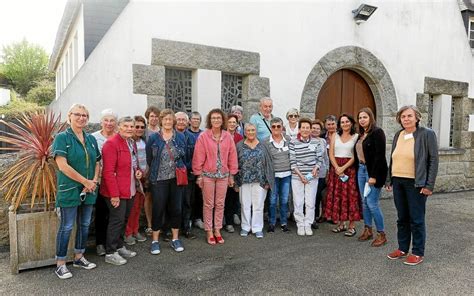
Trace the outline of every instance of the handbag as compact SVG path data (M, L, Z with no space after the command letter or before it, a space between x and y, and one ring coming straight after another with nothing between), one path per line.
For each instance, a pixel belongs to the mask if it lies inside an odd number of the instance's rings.
M176 166L175 172L178 186L183 186L188 185L188 180L186 167L181 167L183 168L177 167ZM171 160L174 161L174 157L168 144L166 142L166 147L169 153Z

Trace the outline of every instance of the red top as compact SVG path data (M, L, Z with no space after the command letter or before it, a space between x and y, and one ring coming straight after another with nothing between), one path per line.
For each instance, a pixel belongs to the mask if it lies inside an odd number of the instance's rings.
M233 135L233 139L235 144L236 144L242 140L243 140L243 136L239 133L236 130Z
M118 197L122 199L131 199L131 177L132 167L130 151L125 139L120 136L120 134L118 134L108 139L104 144L102 151L102 158L103 162L102 173L102 178L100 186L100 194L105 197L109 198Z

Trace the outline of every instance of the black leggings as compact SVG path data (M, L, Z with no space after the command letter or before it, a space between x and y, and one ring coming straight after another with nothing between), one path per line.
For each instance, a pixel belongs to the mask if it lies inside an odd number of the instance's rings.
M176 186L176 178L171 179L158 181L151 184L152 208L152 230L155 231L164 230L165 225L171 228L176 229L180 229L181 219L182 193L183 188ZM165 222L165 215L167 220Z

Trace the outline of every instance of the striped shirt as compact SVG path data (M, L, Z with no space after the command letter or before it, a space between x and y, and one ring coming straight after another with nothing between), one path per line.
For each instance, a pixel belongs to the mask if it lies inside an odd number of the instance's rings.
M323 145L323 142L316 139L312 137L305 141L298 134L298 137L290 141L289 145L290 157L290 164L292 171L293 175L297 175L294 169L298 168L300 172L304 175L311 172L314 167L321 167L323 162L323 150L326 149Z

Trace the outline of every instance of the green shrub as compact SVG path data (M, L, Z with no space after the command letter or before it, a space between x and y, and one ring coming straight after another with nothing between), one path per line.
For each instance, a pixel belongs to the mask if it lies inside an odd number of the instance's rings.
M22 113L29 113L36 112L44 110L44 107L37 105L39 104L24 101L24 100L17 98L19 99L11 100L7 105L1 106L0 107L0 117L5 117L5 119L9 119L20 118L22 115Z
M26 101L29 102L35 103L41 106L49 105L54 99L55 97L55 84L52 82L48 80L44 80L40 82L36 86L29 91L26 98Z

